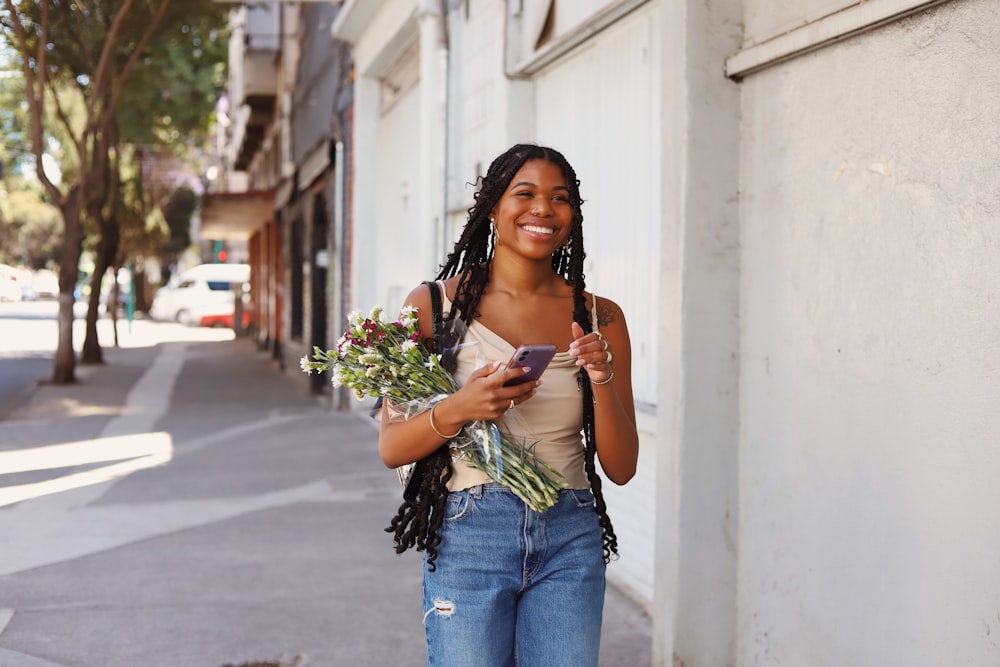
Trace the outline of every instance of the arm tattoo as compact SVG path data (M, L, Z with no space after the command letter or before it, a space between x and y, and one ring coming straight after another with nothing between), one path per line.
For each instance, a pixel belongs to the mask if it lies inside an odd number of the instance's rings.
M600 327L604 327L614 322L617 318L615 311L605 302L598 300L597 313L598 324Z

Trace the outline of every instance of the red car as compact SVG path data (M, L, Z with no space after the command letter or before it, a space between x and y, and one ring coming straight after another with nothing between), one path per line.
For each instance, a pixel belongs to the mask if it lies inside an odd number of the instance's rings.
M206 327L220 327L233 328L233 313L228 314L210 315L202 316L199 322L199 326ZM249 325L250 321L250 314L244 310L242 316L243 324L242 328L246 329Z

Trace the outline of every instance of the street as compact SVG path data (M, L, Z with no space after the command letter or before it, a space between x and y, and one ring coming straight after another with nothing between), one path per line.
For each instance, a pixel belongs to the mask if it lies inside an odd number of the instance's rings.
M56 338L55 318L56 302L0 302L0 419L4 418L15 408L31 386L51 375Z
M7 417L36 383L46 381L52 376L53 360L58 340L56 320L58 303L52 299L38 301L0 302L0 419ZM232 332L227 330L188 328L169 323L158 323L141 320L130 322L121 317L117 325L122 346L129 347L150 345L160 341L173 340L209 341L231 339ZM80 301L75 305L74 346L78 350L82 347L85 331L86 305ZM113 345L113 324L110 318L104 316L98 320L98 333L103 346Z

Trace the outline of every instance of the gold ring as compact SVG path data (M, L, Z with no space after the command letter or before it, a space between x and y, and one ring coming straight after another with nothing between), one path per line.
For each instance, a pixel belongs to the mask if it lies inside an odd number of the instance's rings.
M515 405L514 399L513 399L510 400L510 404L507 410L512 409L516 406Z
M608 351L607 350L607 355L606 364L611 364L613 360L613 356L612 352Z

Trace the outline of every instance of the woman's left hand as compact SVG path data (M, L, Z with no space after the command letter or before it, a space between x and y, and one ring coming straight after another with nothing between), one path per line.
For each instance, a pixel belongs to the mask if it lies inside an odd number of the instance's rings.
M613 353L607 340L598 331L587 334L577 322L572 322L572 330L574 339L569 348L569 354L577 358L576 364L586 369L592 383L604 383L608 381L612 374Z

